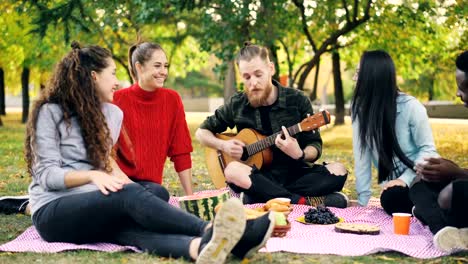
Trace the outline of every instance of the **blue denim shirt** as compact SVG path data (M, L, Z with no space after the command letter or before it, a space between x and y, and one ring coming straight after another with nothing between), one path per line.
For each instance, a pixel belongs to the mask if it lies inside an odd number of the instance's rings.
M415 98L400 92L397 98L397 112L395 129L397 139L402 150L407 157L416 163L422 161L424 157L432 157L437 155L432 133L425 107ZM352 123L353 136L354 172L356 179L356 189L358 196L358 201L360 205L366 206L371 196L371 182L372 178L371 163L378 169L378 155L376 151L367 148L361 153L361 142L359 136L359 120L355 119ZM414 171L407 167L396 157L394 157L394 169L392 172L391 179L400 179L410 186L416 175Z

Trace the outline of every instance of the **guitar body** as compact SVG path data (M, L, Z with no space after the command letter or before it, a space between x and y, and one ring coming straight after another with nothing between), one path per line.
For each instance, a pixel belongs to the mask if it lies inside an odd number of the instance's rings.
M279 131L267 137L259 133L252 129L243 129L237 134L216 134L216 137L223 140L237 139L245 143L244 151L241 159L244 164L251 166L255 165L258 169L269 166L271 164L273 156L270 147L274 145L276 137L284 132ZM224 188L226 185L224 174L224 168L231 162L236 160L225 153L211 148L206 148L205 152L206 156L208 172L216 188ZM328 111L324 110L318 113L317 113L312 116L308 115L304 120L297 124L287 128L289 135L293 136L301 132L313 130L330 123L330 115Z
M236 160L232 158L226 153L210 148L206 148L205 152L207 160L207 164L208 172L216 188L224 188L226 185L224 174L224 167L231 162ZM241 141L247 145L257 142L265 138L266 137L252 129L243 129L237 134L216 134L217 138L224 140L236 139ZM260 169L263 166L270 166L272 159L272 151L268 148L251 156L246 160L241 162L250 166L255 166Z

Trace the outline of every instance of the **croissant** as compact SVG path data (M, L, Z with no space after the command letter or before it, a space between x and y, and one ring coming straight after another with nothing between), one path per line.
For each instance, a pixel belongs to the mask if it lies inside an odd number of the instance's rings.
M259 217L265 214L266 212L248 208L244 208L246 215L247 220L254 219Z
M253 209L245 207L244 206L244 210L246 215L246 219L248 220L257 218L265 214L266 212L262 210L260 209L262 208ZM214 209L215 213L218 213L219 210L223 204L224 203L219 203Z
M272 203L269 210L271 211L280 212L286 212L290 211L290 207L287 205L275 203Z
M275 198L266 202L265 206L265 210L270 210L270 209L275 203L277 208L288 208L289 211L290 201L289 199L279 198ZM281 205L281 207L277 207L280 205ZM275 209L274 211L276 211Z

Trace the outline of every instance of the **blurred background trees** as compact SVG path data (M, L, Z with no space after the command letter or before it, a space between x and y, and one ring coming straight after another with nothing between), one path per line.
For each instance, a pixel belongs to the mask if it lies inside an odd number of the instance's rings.
M275 77L284 84L304 91L315 104L335 104L337 123L343 123L345 112L345 105L351 97L354 84L351 79L362 52L369 49L384 49L391 54L396 63L400 88L424 101L435 100L454 100L454 59L459 52L468 49L468 5L462 0L386 0L382 1L362 0L336 0L324 1L302 0L171 0L97 1L85 0L63 1L28 0L20 1L6 0L1 3L0 26L0 115L5 115L5 94L22 95L23 109L23 123L27 118L29 102L46 83L56 61L68 51L71 40L77 40L84 44L98 44L110 49L118 66L118 75L124 86L132 82L127 69L127 51L129 46L139 40L147 40L160 43L166 51L171 66L167 86L177 90L183 98L206 97L228 97L238 90L242 89L234 61L236 53L245 41L268 46L277 70Z

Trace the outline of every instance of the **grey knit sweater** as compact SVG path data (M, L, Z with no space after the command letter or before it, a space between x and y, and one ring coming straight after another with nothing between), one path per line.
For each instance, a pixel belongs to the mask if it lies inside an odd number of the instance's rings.
M32 170L33 172L32 182L29 187L31 210L32 214L46 204L61 197L70 195L99 190L94 184L87 184L72 188L67 188L64 182L65 174L70 171L75 170L92 170L94 169L87 159L87 153L80 127L77 122L76 116L71 118L71 126L67 128L67 126L63 119L63 113L58 104L46 104L41 107L38 117L36 132L36 143L33 147L36 157ZM104 115L106 119L114 145L117 140L120 132L123 115L122 111L115 105L108 103L104 103L102 109Z

